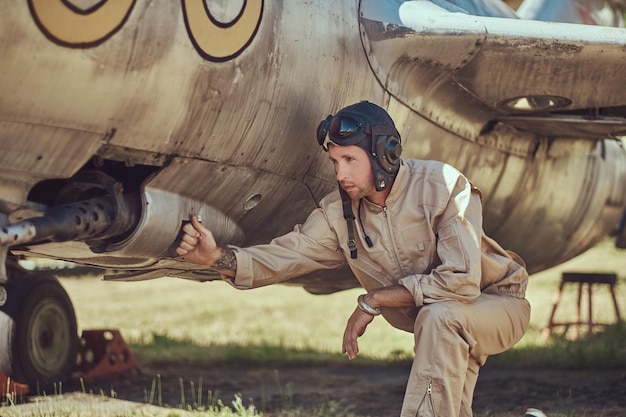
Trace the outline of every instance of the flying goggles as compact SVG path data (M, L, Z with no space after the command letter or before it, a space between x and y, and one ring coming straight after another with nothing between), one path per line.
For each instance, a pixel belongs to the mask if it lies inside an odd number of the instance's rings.
M329 115L326 119L320 122L317 131L317 139L320 146L327 152L329 143L341 146L346 146L358 144L369 134L371 135L371 127L367 124L360 122L349 116L343 115L336 117Z

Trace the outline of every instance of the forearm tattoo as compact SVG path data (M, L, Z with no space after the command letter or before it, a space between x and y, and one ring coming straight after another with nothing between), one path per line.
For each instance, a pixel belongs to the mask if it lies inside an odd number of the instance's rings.
M220 258L213 264L212 268L219 270L229 270L235 272L237 271L237 262L235 254L233 249L229 248L222 248L222 254Z

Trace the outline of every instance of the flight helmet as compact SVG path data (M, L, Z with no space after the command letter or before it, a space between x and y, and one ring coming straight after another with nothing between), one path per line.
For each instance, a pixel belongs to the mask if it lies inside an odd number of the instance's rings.
M400 136L391 117L384 109L368 101L362 101L339 110L334 116L330 115L319 124L317 131L317 139L320 146L327 152L329 144L340 146L356 145L364 149L370 158L376 190L381 191L390 186L399 169L402 149Z

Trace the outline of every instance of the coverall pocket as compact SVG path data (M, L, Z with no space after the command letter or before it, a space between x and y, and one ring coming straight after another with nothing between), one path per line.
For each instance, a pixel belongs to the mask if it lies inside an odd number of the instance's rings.
M434 236L431 229L427 225L419 224L403 228L400 233L404 247L408 249L406 255L406 259L402 259L405 264L411 266L406 270L419 271L427 271L430 265L434 255Z
M443 264L449 269L457 271L467 271L469 268L469 263L462 243L459 237L461 235L457 223L452 222L442 226L440 236L438 251L440 257Z

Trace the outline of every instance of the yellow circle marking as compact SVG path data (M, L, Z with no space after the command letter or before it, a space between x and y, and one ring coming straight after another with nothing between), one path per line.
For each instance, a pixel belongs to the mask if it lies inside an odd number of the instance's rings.
M253 38L262 16L263 0L246 0L240 15L229 24L220 24L211 18L203 0L183 0L185 17L190 35L199 49L210 59L224 60L239 54Z
M65 44L74 45L93 44L104 40L118 29L122 24L131 10L135 0L109 0L86 12L71 7L62 0L30 0L31 9L39 23L49 36Z

